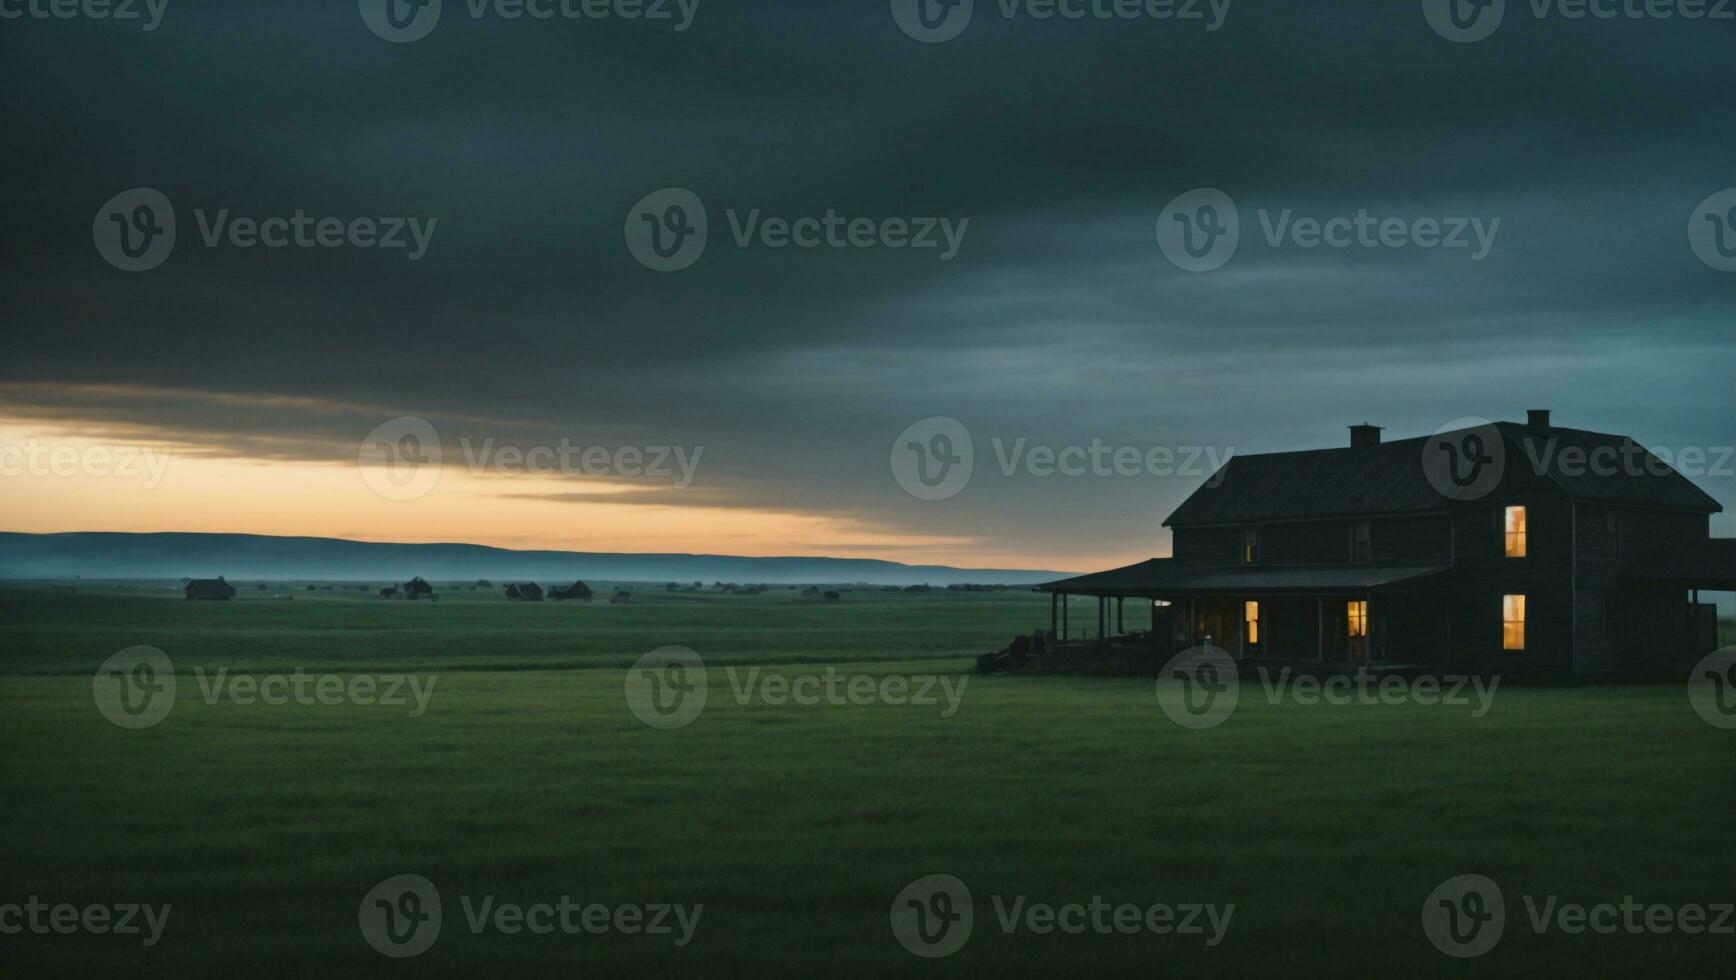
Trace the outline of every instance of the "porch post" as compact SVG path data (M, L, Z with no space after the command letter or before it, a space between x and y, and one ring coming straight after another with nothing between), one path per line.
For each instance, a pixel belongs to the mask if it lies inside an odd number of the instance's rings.
M1374 647L1374 608L1372 604L1372 592L1366 592L1364 601L1365 655L1364 666L1372 666L1375 658Z
M1245 655L1247 622L1246 621L1246 596L1240 596L1237 601L1240 608L1238 612L1238 641L1237 658L1241 660Z
M1070 595L1065 593L1060 593L1061 601L1060 607L1061 609L1061 637L1064 641L1069 629Z
M1116 612L1116 629L1117 635L1125 635L1124 610L1124 606L1125 596L1117 597Z
M1058 623L1058 594L1051 591L1051 621L1049 634L1052 641L1056 627Z
M1325 662L1324 647L1324 631L1325 615L1324 596L1317 596L1317 660Z

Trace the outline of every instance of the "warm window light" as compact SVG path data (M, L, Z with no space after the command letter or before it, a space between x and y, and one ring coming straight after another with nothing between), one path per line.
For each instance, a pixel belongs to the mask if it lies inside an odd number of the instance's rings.
M1365 637L1367 633L1367 605L1365 600L1348 601L1347 608L1349 637Z
M1244 601L1244 615L1246 626L1246 642L1250 644L1257 644L1259 640L1259 601Z
M1503 650L1520 651L1525 649L1526 596L1522 594L1508 594L1503 596Z
M1510 558L1525 557L1527 553L1527 509L1523 506L1507 506L1505 510L1505 556Z

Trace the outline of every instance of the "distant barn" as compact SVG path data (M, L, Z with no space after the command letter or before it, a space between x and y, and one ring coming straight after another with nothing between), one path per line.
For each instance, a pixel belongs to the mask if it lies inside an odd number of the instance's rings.
M418 576L414 578L409 582L403 584L402 591L405 598L411 600L416 600L424 598L432 599L436 598L433 587L424 579Z
M217 579L190 579L185 587L185 598L189 600L229 600L237 594L235 589L220 575Z
M576 581L569 587L551 587L547 593L548 598L554 600L575 600L588 602L592 600L593 593L590 587L581 581Z
M510 601L543 601L544 597L543 590L537 585L533 583L513 583L505 586L505 598Z

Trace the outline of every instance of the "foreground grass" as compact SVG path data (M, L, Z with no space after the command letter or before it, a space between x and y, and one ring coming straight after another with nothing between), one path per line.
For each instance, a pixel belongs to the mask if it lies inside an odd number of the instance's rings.
M960 706L810 706L739 703L725 671L711 669L707 710L686 729L648 729L627 710L619 670L443 673L424 716L391 707L209 704L185 693L162 725L125 732L97 716L85 677L6 677L0 707L10 801L0 819L0 901L172 902L171 922L153 950L116 937L8 936L6 960L21 975L209 975L239 970L284 975L580 973L590 975L803 973L1033 975L1100 970L1201 976L1234 974L1705 973L1730 961L1733 937L1532 935L1519 896L1560 894L1563 901L1729 902L1736 899L1727 834L1736 803L1729 734L1699 722L1675 686L1501 691L1486 718L1448 706L1307 707L1249 696L1222 728L1192 733L1167 721L1146 682L1052 677L970 677ZM689 947L650 937L470 934L456 898L704 903L703 919ZM1002 934L993 895L1039 902L1235 903L1228 937L1214 950L1198 937ZM1424 897L1445 878L1474 871L1496 879L1508 895L1508 933L1494 952L1470 964L1446 959L1425 941L1418 921ZM408 871L428 876L444 895L447 919L436 946L415 960L388 961L363 944L356 917L361 896L379 880ZM911 880L937 871L958 875L974 892L977 921L966 948L944 961L918 961L895 943L886 918L893 896ZM961 667L949 662L852 665L875 676Z

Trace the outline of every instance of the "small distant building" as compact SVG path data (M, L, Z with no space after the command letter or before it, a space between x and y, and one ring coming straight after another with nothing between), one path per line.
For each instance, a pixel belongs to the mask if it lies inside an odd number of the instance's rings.
M823 600L828 601L836 601L840 599L840 592L828 590L823 593Z
M575 600L587 602L592 601L593 593L590 587L581 581L575 581L570 587L551 587L547 594L549 599L556 600Z
M402 585L403 597L409 600L428 599L435 599L436 597L433 587L424 579L419 576Z
M618 590L610 599L610 603L631 603L631 594L624 590Z
M543 590L537 585L533 583L511 583L505 586L504 594L507 601L535 601L539 602L544 600Z
M396 587L386 587L379 590L380 597L384 599L397 599L402 595Z
M185 598L189 600L230 600L237 594L235 588L227 583L223 576L213 579L193 579L188 581L185 587Z

